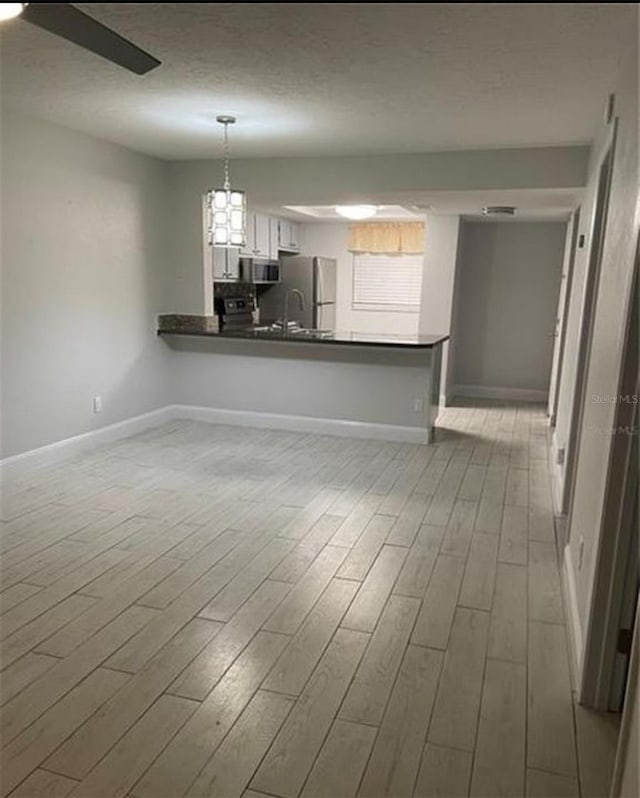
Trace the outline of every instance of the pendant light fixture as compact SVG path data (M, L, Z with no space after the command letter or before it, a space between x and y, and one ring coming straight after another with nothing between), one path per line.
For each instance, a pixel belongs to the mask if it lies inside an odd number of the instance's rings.
M214 246L221 247L241 247L245 246L246 226L246 199L245 192L231 188L229 174L229 160L228 125L236 123L236 118L228 115L221 115L216 117L216 121L224 126L224 182L222 188L210 190L207 194L207 201L209 213L209 243Z
M0 21L2 21L14 18L20 15L29 3L0 3Z

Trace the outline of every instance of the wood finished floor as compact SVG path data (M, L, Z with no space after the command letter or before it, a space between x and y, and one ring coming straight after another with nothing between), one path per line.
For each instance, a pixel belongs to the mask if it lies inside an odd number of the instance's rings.
M436 445L422 446L176 421L64 462L4 482L0 611L1 719L1 794L13 798L131 796L136 798L225 797L450 796L560 798L580 795L570 676L547 462L547 425L542 407L488 404L444 410Z

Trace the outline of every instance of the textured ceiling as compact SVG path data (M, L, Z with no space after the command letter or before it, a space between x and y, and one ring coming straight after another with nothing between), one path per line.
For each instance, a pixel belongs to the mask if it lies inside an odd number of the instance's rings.
M425 4L421 3L127 4L77 4L82 9L161 59L162 67L140 78L20 19L4 23L0 32L3 104L168 159L211 157L220 154L221 129L212 119L219 113L236 113L239 122L231 132L232 154L246 156L369 154L587 143L592 140L617 68L619 42L626 27L633 24L634 4Z

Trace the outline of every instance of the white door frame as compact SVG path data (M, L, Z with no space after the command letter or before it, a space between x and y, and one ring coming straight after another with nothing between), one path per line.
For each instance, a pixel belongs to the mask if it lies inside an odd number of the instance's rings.
M640 351L639 336L640 311L638 305L640 235L637 242L635 270L626 315L625 349L617 387L619 397L629 397L630 401L617 401L614 419L614 428L607 472L607 481L593 587L590 599L589 623L586 633L581 684L579 691L580 702L602 711L619 710L619 696L612 695L620 678L616 671L619 665L618 636L623 622L626 627L637 601L637 580L629 579L629 563L632 556L638 574L636 512L639 447L638 434L640 381L639 364Z
M580 433L586 398L587 374L592 341L593 328L608 214L608 206L611 184L616 141L617 117L610 126L610 131L598 168L599 172L591 234L591 241L582 309L573 402L566 448L564 476L560 511L567 513L569 531L571 527L571 518L578 458L580 446Z
M627 694L623 711L614 766L610 791L611 798L618 798L622 795L623 781L630 776L638 778L638 750L630 747L631 741L637 738L638 693L640 677L640 601L636 609L636 618L629 669ZM632 785L631 789L636 791L630 793L625 790L627 796L636 795L638 784Z
M556 420L561 374L565 343L566 324L571 293L573 271L579 226L580 214L579 206L572 215L567 225L565 249L555 325L553 335L555 339L552 361L547 414L548 414L550 426L554 426Z

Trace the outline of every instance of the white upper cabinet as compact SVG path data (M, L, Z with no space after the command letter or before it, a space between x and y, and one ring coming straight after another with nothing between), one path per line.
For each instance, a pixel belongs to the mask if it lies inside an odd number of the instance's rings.
M278 236L278 249L287 252L299 252L300 248L299 223L286 219L279 219L278 224L279 235Z
M249 212L247 214L247 224L245 240L245 246L239 250L242 256L253 257L255 256L256 243L255 242L255 213Z
M277 241L273 234L272 217L262 213L256 212L248 212L247 217L246 244L239 253L246 257L273 258L277 258Z
M271 258L271 253L270 231L269 216L258 212L254 215L254 255L257 257Z
M211 247L212 253L212 265L213 279L218 282L227 281L237 281L240 279L239 258L239 251L237 248L215 247Z
M291 221L290 224L290 234L291 240L290 245L292 250L299 252L301 247L300 232L300 227L299 223Z
M290 220L272 216L263 213L248 211L247 216L246 242L244 248L229 250L219 247L213 247L213 269L214 279L221 280L239 280L238 256L277 260L279 251L290 253L298 253L300 249L300 227L298 223Z
M270 241L270 259L274 260L278 260L279 240L279 224L280 220L276 217L270 216L269 219Z

